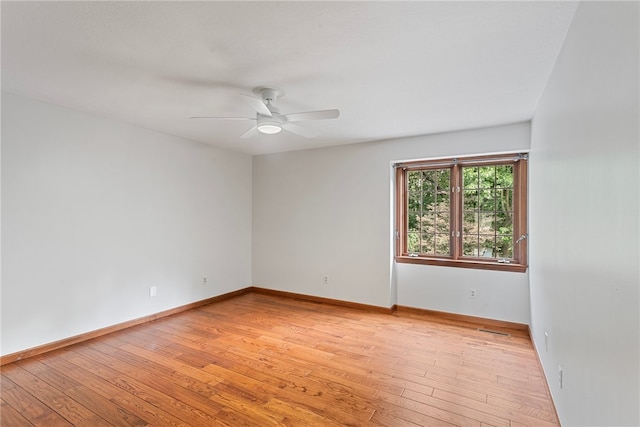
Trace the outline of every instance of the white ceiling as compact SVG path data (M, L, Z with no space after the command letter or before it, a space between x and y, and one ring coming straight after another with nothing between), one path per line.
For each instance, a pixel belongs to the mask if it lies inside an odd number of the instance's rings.
M256 154L369 141L518 122L531 119L577 7L577 2L119 2L2 2L2 90L221 147ZM251 94L252 87L261 85L278 86L286 93L277 103L282 113L339 108L342 116L335 120L300 123L322 134L309 140L292 134L260 135L250 139L239 138L253 123L240 121L189 120L192 115L254 116L254 111L237 94Z

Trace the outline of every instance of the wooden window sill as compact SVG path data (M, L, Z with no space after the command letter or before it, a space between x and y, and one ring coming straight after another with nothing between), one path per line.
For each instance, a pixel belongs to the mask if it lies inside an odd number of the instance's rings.
M429 265L452 267L477 269L516 272L524 273L527 269L527 265L515 263L499 263L496 261L484 261L472 259L456 259L458 260L443 258L432 258L403 256L396 256L395 259L397 263L403 263Z

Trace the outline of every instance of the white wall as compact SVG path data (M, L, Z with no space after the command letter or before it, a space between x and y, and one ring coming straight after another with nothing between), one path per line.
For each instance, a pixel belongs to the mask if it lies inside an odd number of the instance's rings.
M529 323L529 301L528 274L468 270L446 267L420 266L391 263L391 239L390 180L392 162L399 160L506 151L528 150L530 141L530 127L528 123L411 138L260 156L253 157L253 282L255 286L386 307L397 304L524 323ZM478 292L478 298L472 302L466 297L470 282ZM329 284L321 282L324 275L329 275Z
M583 2L579 7L563 48L533 120L530 171L530 265L532 330L562 424L566 426L636 426L640 425L639 263L639 84L639 3ZM558 366L563 368L563 389L559 385ZM547 347L544 338L545 330L549 333Z
M398 281L400 282L399 305L423 308L451 313L456 313L529 325L529 278L527 273L518 273L471 269L403 264L398 264ZM476 299L469 298L469 289L476 289Z
M2 354L8 354L249 286L251 277L251 157L31 100L4 93L2 94ZM157 286L157 297L149 298L149 286ZM202 285L204 275L208 280L207 286Z

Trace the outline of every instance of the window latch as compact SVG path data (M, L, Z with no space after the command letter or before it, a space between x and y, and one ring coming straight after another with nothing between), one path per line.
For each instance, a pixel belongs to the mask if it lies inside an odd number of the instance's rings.
M524 234L522 235L517 239L515 243L519 243L528 237L528 234Z

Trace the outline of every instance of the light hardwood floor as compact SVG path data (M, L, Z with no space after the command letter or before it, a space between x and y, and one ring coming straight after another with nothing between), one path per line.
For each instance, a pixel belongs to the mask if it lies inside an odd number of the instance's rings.
M559 426L535 353L526 332L514 331L507 337L479 331L468 325L437 321L418 314L387 314L256 293L249 293L1 367L1 426L154 426L177 425L208 426L433 426Z

